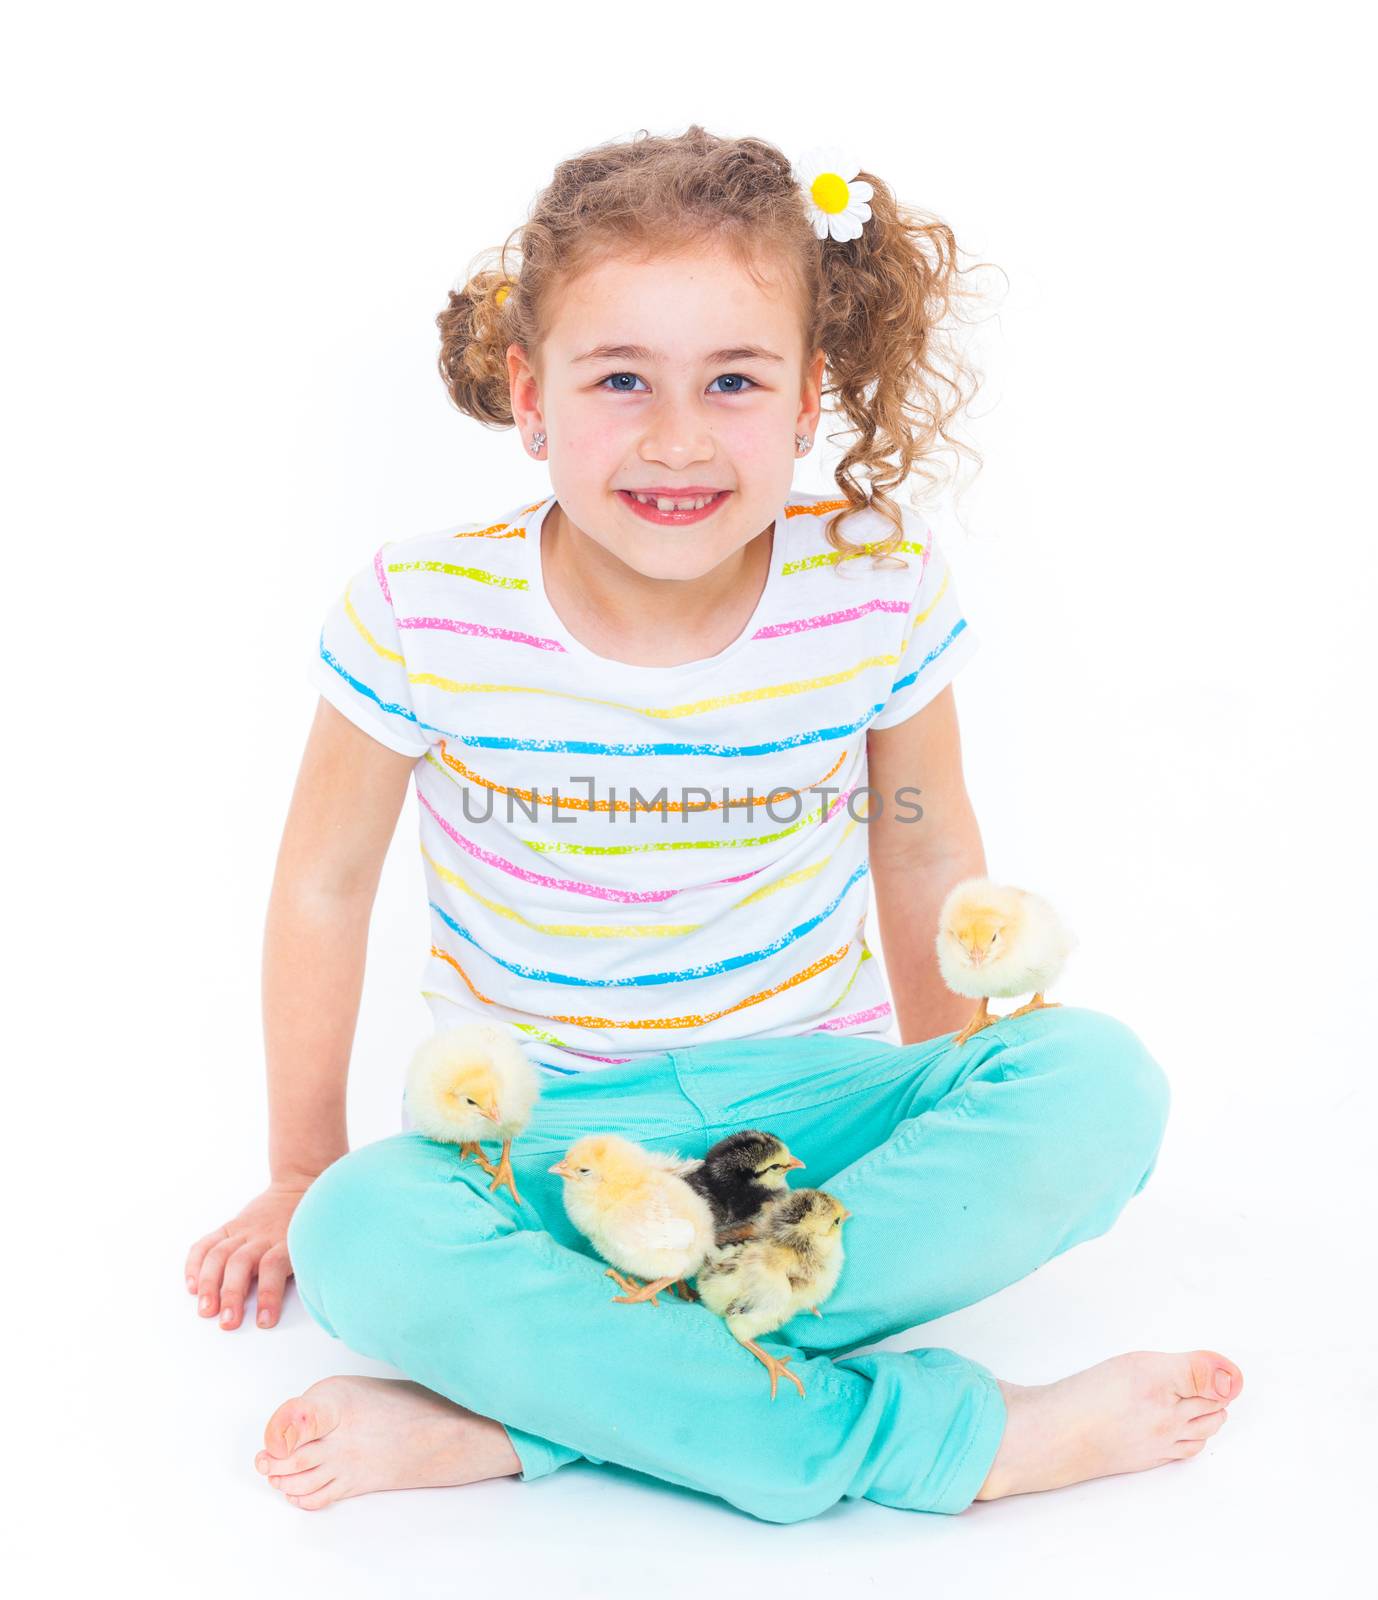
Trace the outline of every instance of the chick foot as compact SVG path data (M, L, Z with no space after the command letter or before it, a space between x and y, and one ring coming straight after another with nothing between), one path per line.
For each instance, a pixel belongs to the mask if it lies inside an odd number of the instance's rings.
M1182 1353L1130 1352L1051 1384L1024 1387L999 1380L1007 1411L1005 1430L990 1472L975 1498L983 1500L1062 1487L1102 1476L1145 1470L1199 1454L1228 1418L1228 1406L1243 1390L1243 1374L1233 1362L1211 1349Z
M643 1284L625 1295L612 1297L616 1303L639 1303L649 1300L655 1305L659 1306L658 1293L678 1281L669 1277L663 1277Z
M682 1279L675 1281L674 1286L675 1292L683 1299L687 1301L698 1301L700 1297L697 1292Z
M613 1277L627 1295L641 1288L641 1281L631 1275L622 1273L610 1267L606 1271L605 1275Z
M770 1374L772 1400L776 1397L778 1380L781 1375L787 1378L796 1386L802 1398L805 1392L802 1382L787 1364L792 1357L774 1358L753 1340L743 1339L739 1341L744 1347L765 1364Z
M488 1160L480 1144L476 1141L465 1141L460 1146L460 1157L461 1161L470 1156L475 1157L480 1165L487 1174L493 1175L497 1170Z
M976 1012L966 1025L954 1039L954 1046L960 1046L976 1033L992 1025L1000 1019L989 1013L987 998L983 997Z
M294 1507L316 1511L339 1499L381 1490L453 1486L519 1473L522 1466L501 1423L468 1410L411 1381L342 1374L321 1380L275 1409L265 1429L265 1448L255 1456L255 1467Z
M1018 1017L1040 1009L1059 1007L1060 1002L1048 1002L1044 1000L1041 992L1037 992L1028 1003L1007 1014L1009 1018Z
M515 1185L514 1176L510 1161L511 1140L506 1140L503 1144L499 1165L495 1168L490 1165L485 1169L495 1177L490 1187L490 1194L505 1184L511 1191L514 1203L522 1204Z

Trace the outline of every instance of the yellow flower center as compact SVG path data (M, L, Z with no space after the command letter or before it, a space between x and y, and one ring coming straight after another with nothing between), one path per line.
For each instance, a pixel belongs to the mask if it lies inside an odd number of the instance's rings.
M506 299L510 291L508 285L502 285L497 290L494 296L495 303L500 306Z
M848 183L835 173L822 173L815 178L811 186L811 195L816 205L825 213L834 214L842 212L847 207L849 192Z

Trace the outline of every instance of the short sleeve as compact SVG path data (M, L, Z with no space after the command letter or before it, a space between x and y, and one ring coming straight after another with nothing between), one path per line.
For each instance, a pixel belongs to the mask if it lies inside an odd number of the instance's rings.
M409 675L384 564L383 549L350 579L344 590L324 616L316 654L308 662L307 676L323 697L359 727L392 750L419 758L430 748L432 730L419 720L413 702Z
M882 730L904 722L940 694L977 647L978 639L965 618L949 565L931 530L921 523L919 536L924 544L919 584L908 615L890 696L868 726Z

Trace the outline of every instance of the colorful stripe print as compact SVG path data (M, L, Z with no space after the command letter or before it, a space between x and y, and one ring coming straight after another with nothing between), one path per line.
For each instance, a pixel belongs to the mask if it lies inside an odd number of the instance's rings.
M793 493L776 522L771 572L753 618L719 659L645 670L595 656L573 640L542 586L539 533L553 496L483 522L380 547L325 617L310 675L323 696L382 742L411 757L432 933L422 989L438 1027L468 1017L506 1022L538 1064L558 1074L600 1069L642 1053L758 1034L885 1032L894 1020L889 994L864 936L869 899L867 745L872 729L911 716L943 688L974 647L943 557L920 518L907 510L899 563L863 562L890 531L877 512L852 513L843 530L860 549L839 552L823 536L824 519L847 502Z

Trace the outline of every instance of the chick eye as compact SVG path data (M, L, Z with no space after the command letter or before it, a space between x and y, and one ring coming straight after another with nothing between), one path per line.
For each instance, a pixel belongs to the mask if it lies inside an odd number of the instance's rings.
M588 1167L582 1167L577 1170L582 1174L588 1174L590 1170Z
M471 1097L466 1097L466 1101L471 1105L475 1105L478 1103Z
M999 934L998 930L992 933L990 943L993 945L998 940Z

